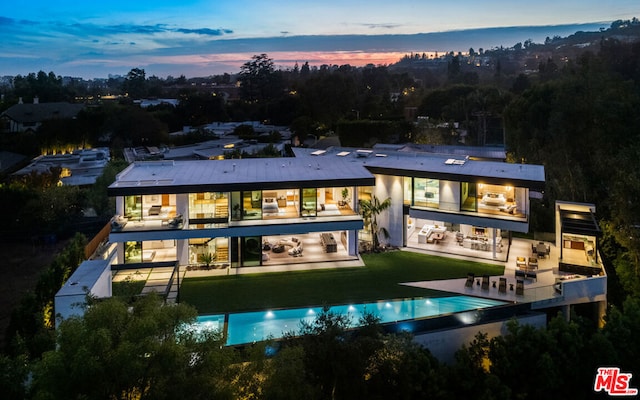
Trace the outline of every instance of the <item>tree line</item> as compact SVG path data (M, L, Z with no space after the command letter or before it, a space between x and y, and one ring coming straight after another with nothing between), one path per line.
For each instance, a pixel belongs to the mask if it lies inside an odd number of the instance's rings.
M242 347L226 347L220 331L195 328L196 309L184 304L167 306L153 293L130 304L116 297L101 301L91 299L83 317L72 317L62 322L56 333L56 348L44 352L41 358L30 362L26 356L0 357L0 388L7 398L54 399L86 398L95 399L319 399L443 399L462 398L487 399L539 399L550 395L555 399L585 399L594 397L594 381L598 366L616 365L623 371L639 371L639 349L634 336L638 331L640 319L640 302L636 299L626 300L624 310L615 308L609 313L607 326L599 330L579 319L569 322L561 315L553 317L546 328L537 328L511 321L504 335L490 339L484 333L478 333L472 342L457 351L453 363L443 363L434 358L428 350L415 343L410 334L385 334L376 317L370 314L363 316L358 329L352 329L351 317L324 310L313 322L302 322L281 340L263 342Z
M192 321L193 310L167 310L155 304L140 303L140 315L150 310L160 322L135 321L136 314L124 314L116 299L106 302L112 314L120 317L119 332L109 332L110 325L97 315L88 321L75 319L58 333L62 351L31 354L26 351L2 358L8 393L37 398L57 398L63 395L46 382L74 382L72 374L80 374L71 361L94 363L81 367L98 373L102 367L92 352L100 350L107 361L118 361L141 340L150 349L135 359L131 375L138 380L118 383L109 388L81 383L60 386L72 397L122 398L131 397L161 398L168 378L182 383L175 388L197 387L199 381L209 394L193 391L193 397L212 397L210 393L237 398L287 398L309 393L312 398L388 397L411 398L422 392L434 398L470 397L489 398L538 398L550 392L559 398L588 398L591 393L596 365L615 364L627 371L640 371L634 337L640 332L640 244L638 232L640 99L640 44L609 39L601 41L599 53L586 52L566 62L547 58L539 64L537 73L495 77L494 81L470 82L460 78L454 64L434 86L419 85L409 72L397 74L385 67L357 68L346 66L280 71L272 69L267 55L257 55L242 68L247 82L239 99L228 104L215 96L185 92L184 105L175 108L161 107L141 110L126 102L90 109L66 130L52 122L29 141L18 141L20 147L40 140L52 142L84 134L87 142L116 146L163 143L171 129L185 123L204 123L221 117L231 119L267 119L291 124L300 135L337 133L346 143L361 144L364 136L446 142L451 133L429 124L419 129L416 124L402 125L402 111L409 106L436 122L458 122L472 133L472 143L486 143L492 118L502 122L509 161L543 164L548 178L542 201L532 200L532 230L551 231L555 199L596 203L603 234L600 250L609 266L609 303L606 327L598 329L580 319L567 323L559 317L542 330L512 325L507 335L490 340L480 334L473 343L460 351L453 366L439 364L424 349L413 347L410 340L382 335L373 324L362 331L345 330L338 316L328 316L324 326L307 328L318 335L286 339L275 356L264 358L264 348L251 347L238 354L227 348L219 359L220 337L203 349L193 337L187 348L168 346L176 337L175 324ZM94 203L109 211L109 201L101 193L113 179L97 184ZM28 185L11 188L25 206L34 195ZM206 360L176 361L173 357L194 353L199 348ZM318 348L336 358L320 365L309 365L320 354ZM21 382L34 370L34 381L27 394ZM543 377L532 381L522 379L534 370ZM403 94L395 101L386 95L397 90ZM345 369L334 360L343 360L350 368ZM159 344L149 338L164 338ZM119 335L131 328L126 338ZM301 386L284 384L298 381ZM24 212L25 218L36 213Z

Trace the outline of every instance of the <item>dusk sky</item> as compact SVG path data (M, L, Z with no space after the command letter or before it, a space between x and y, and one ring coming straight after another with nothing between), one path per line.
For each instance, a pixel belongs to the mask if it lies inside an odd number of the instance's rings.
M291 67L293 63L365 65L393 63L409 51L424 52L466 51L471 47L513 46L518 38L504 36L504 42L475 43L471 34L464 44L442 43L430 37L411 36L416 34L496 27L569 25L589 23L588 27L608 27L610 21L640 17L640 3L636 0L565 0L525 2L509 0L465 0L451 1L419 0L305 1L273 0L269 1L249 0L137 0L100 2L69 0L29 0L19 4L6 1L0 7L0 75L15 75L41 71L86 78L105 77L109 74L125 74L133 68L144 68L148 76L206 76L225 72L234 73L255 54L266 53L275 60L278 66ZM549 29L540 33L541 37L523 37L537 42L565 31Z

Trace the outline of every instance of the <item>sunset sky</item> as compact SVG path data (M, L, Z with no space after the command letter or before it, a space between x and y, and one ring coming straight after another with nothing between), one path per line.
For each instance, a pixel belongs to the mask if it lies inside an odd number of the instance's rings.
M410 35L482 28L524 26L547 26L591 23L607 27L612 20L640 17L640 3L636 0L565 0L525 2L509 0L462 0L454 1L410 0L323 1L318 2L279 0L264 1L252 0L153 0L96 2L71 0L30 0L18 5L5 2L0 7L0 75L26 74L39 71L89 78L118 74L124 75L132 68L144 68L148 75L205 76L224 72L235 73L253 54L268 53L281 67L290 67L295 62L317 64L384 64L394 62L410 51L424 52L465 51L470 47L512 46L518 37L505 37L503 42L475 43L471 34L465 44L443 43ZM540 33L542 39L564 31L551 29Z

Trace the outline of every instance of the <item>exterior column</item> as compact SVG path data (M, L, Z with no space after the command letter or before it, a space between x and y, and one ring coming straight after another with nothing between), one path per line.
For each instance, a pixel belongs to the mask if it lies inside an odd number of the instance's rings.
M347 250L349 255L352 256L357 256L358 254L358 233L355 229L351 231L347 231Z
M125 246L124 242L118 242L116 245L116 258L115 260L117 264L124 264L125 262Z
M492 247L493 257L495 259L497 255L497 240L496 236L497 234L497 230L494 226L494 228L492 228L493 232L493 243Z
M187 266L189 263L189 256L188 239L177 239L176 242L176 254L179 265L183 266Z
M124 215L125 210L124 209L124 197L122 196L116 196L115 201L116 211L116 215Z

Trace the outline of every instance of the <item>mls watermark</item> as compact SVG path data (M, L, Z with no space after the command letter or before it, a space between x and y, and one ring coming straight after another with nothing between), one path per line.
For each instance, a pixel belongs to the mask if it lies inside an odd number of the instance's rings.
M630 387L632 375L631 373L622 373L618 367L602 367L597 369L594 385L594 392L606 391L611 396L636 396L638 393L638 389Z

